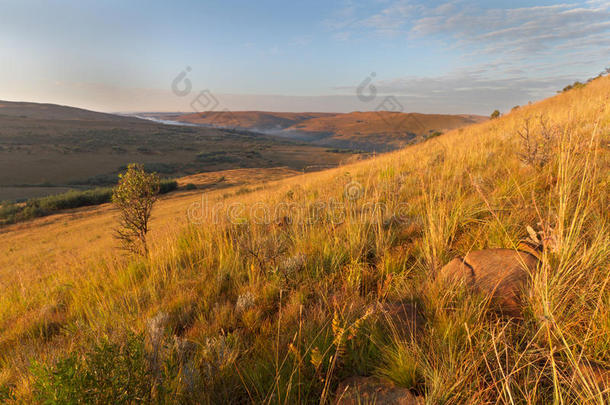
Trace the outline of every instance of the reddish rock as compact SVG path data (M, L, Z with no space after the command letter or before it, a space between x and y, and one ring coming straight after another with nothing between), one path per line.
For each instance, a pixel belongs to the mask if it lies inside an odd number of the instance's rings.
M521 251L509 249L488 249L469 253L462 258L454 259L442 268L439 273L439 281L446 283L463 283L481 293L489 295L502 313L517 317L521 316L522 304L522 291L526 287L529 276L536 269L539 259L532 254Z

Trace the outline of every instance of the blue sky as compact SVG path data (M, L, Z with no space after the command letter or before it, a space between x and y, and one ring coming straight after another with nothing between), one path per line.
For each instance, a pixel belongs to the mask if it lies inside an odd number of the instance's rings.
M383 0L361 1L143 1L68 1L0 0L0 99L61 103L104 111L191 111L193 100L205 89L214 97L213 108L238 110L251 109L285 111L344 111L377 109L386 97L395 96L403 111L462 113L483 113L546 97L569 82L593 76L610 64L610 1L595 0L563 3L547 1L441 1ZM182 97L171 91L172 80L188 67L192 91ZM357 97L357 87L369 77L377 97Z

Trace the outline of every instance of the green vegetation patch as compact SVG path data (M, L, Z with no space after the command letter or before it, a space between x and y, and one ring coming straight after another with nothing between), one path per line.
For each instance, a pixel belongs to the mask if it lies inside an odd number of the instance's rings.
M103 204L111 201L113 187L98 187L92 189L81 191L74 190L65 193L38 198L34 198L27 201L23 204L18 204L10 202L5 202L0 205L0 225L13 223L49 215L62 210ZM167 179L161 181L159 194L164 194L177 189L178 185L175 180Z

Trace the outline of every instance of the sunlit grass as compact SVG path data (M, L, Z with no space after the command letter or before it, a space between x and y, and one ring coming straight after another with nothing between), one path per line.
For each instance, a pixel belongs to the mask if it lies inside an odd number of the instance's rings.
M610 244L608 211L610 119L610 78L601 78L586 86L518 110L500 119L451 132L405 150L329 171L290 178L257 191L208 194L212 204L276 207L280 204L298 204L286 220L256 221L260 213L246 209L238 219L187 225L184 220L153 235L150 257L142 259L120 256L103 237L97 252L88 245L87 256L64 254L40 269L23 259L12 273L0 273L0 384L20 401L33 399L32 360L51 365L70 353L82 353L103 339L120 343L128 331L145 336L146 351L162 345L162 355L180 365L170 375L174 402L201 402L314 403L331 401L337 382L351 375L378 375L425 397L428 403L605 403L609 387L603 383L610 370ZM537 271L531 277L521 320L509 320L493 313L488 297L473 295L463 289L445 290L433 278L449 259L475 249L494 247L515 248L529 225L544 232L548 243ZM542 167L522 163L519 158L520 139L516 133L526 118L542 115L558 130L551 161ZM415 302L419 325L414 333L407 333L400 320L386 310L397 302ZM151 319L163 319L158 345L151 337ZM175 201L174 214L183 218L188 203ZM86 243L87 234L71 234L73 246ZM36 251L35 245L24 247L24 258ZM345 191L354 184L361 188L354 194ZM68 228L86 219L67 220ZM162 209L172 212L171 201Z

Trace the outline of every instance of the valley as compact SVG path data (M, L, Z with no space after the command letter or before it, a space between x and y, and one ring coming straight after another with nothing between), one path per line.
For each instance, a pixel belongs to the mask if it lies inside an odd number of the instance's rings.
M240 168L263 168L287 166L295 170L310 170L315 167L332 167L348 160L352 152L338 153L327 148L247 131L158 124L137 118L99 113L63 106L29 103L16 103L0 101L0 200L19 200L63 192L69 189L79 189L115 184L118 173L129 163L137 162L167 178L183 176L198 173Z
M224 128L248 130L303 141L316 145L368 151L385 152L397 149L432 137L444 132L469 125L486 121L487 117L472 115L454 115L407 113L383 111L338 113L279 113L256 111L214 111L191 114L173 113L158 114L152 113L143 115L163 119L215 128Z

